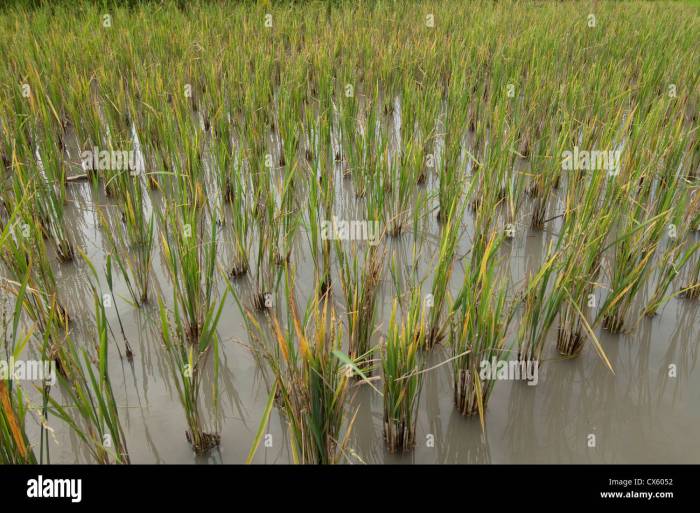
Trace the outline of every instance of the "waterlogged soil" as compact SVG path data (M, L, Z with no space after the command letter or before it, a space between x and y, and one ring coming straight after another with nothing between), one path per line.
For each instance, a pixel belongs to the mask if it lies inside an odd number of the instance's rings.
M358 413L352 429L350 461L372 463L673 463L700 461L700 446L695 441L700 428L700 371L696 365L700 339L699 302L673 298L654 319L641 319L631 333L613 336L600 329L597 333L615 372L611 373L589 343L577 359L563 361L555 351L556 325L553 329L535 386L522 381L498 381L490 400L483 431L478 417L463 417L454 409L449 350L439 345L427 355L427 368L419 408L416 450L406 455L389 455L382 437L382 398L364 383L353 387L347 415ZM113 332L109 368L132 463L242 463L247 457L269 395L260 363L251 348L240 311L229 294L219 328L221 356L219 402L216 408L211 386L203 386L202 408L209 426L221 433L221 447L204 457L196 457L185 437L186 423L158 330L158 313L154 304L134 309L119 297L128 297L123 285L115 288L115 307L106 309ZM58 274L62 301L73 314L73 337L86 344L91 342L93 310L83 265L60 264ZM104 264L105 246L87 184L72 186L71 227L97 269ZM523 228L504 248L515 285L537 268L553 235L547 232L533 233ZM269 435L254 457L255 463L287 463L291 461L285 420L275 408L266 431ZM78 439L57 419L52 420L51 461L55 463L90 462ZM428 218L419 274L430 275L440 227ZM387 274L380 292L376 341L382 337L388 321L395 290ZM311 261L301 244L296 284L305 298L313 281ZM387 252L408 259L412 243L410 234L387 243ZM168 299L171 289L158 257L153 271L161 294ZM119 322L135 353L132 363L122 357L125 351ZM456 258L469 249L469 214ZM337 285L333 294L339 314L346 311ZM453 292L461 284L459 264L451 281ZM233 284L246 298L246 278ZM423 284L427 294L430 279Z
M463 417L454 408L450 350L438 344L426 357L426 372L419 407L415 450L402 456L388 453L383 440L381 396L365 383L353 386L347 406L348 420L356 413L346 461L372 463L697 463L700 459L700 370L696 362L700 343L699 302L674 297L652 318L639 318L635 310L628 319L630 332L618 336L595 330L615 372L610 371L589 343L577 359L562 360L555 349L556 321L553 326L536 382L498 380L488 405L483 430L478 417ZM132 463L243 463L247 457L269 397L265 371L253 348L236 301L228 293L218 330L221 339L218 402L209 376L205 376L200 405L209 431L219 431L222 445L205 456L196 456L187 441L185 417L161 339L156 300L137 310L127 303L128 293L123 282L116 278L114 306L106 310L112 331L110 350L110 372ZM560 226L555 216L560 210L559 192L550 200L546 230L537 233L529 229L529 203L519 212L515 237L501 247L505 272L512 276L511 300L526 278L537 270ZM103 236L97 212L99 205L116 224L119 214L109 198L95 192L87 182L70 183L67 228L97 269L103 269L109 245ZM76 262L56 265L60 301L72 315L72 336L82 345L94 344L93 306L86 265ZM386 240L385 270L379 294L375 345L383 338L397 291L388 269L392 258L405 277L411 269L414 240L409 227L404 235ZM433 209L420 219L417 266L424 293L429 293L440 231ZM289 463L291 459L285 419L275 407L254 463ZM51 418L50 453L52 463L92 462L76 436L59 420ZM299 304L304 305L313 285L313 265L303 229L293 252ZM353 193L350 180L342 178L339 170L336 215L341 219L360 219L363 211ZM466 208L450 289L455 294L462 282L461 265L471 246L472 212ZM168 304L172 294L159 247L156 243L153 273L154 291ZM250 302L254 281L253 273L231 282L244 301ZM226 225L220 227L220 262L226 263L231 240ZM339 315L344 318L345 306L338 279L333 279L333 300ZM148 208L158 209L163 199L158 192L151 192ZM131 362L124 358L126 336L135 354ZM39 432L37 424L30 426L31 437L38 448ZM436 188L433 174L422 188L427 193ZM282 308L283 283L275 299L275 308ZM219 298L226 288L221 278L218 288ZM605 293L603 288L596 291L599 304ZM649 291L641 292L642 303ZM60 397L58 386L51 392Z

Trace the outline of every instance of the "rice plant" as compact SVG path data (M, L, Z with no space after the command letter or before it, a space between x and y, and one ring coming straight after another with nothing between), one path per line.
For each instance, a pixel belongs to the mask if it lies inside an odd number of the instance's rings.
M672 222L668 225L667 234L670 240L660 259L658 267L658 275L654 291L644 310L645 315L650 316L655 315L660 307L670 299L667 293L673 282L682 272L685 266L689 263L700 247L700 243L692 243L692 222L686 212L693 212L693 206L686 201L681 201L676 206L675 213L672 217ZM694 200L697 201L697 195Z
M375 331L376 306L383 269L383 262L384 256L381 249L369 245L360 258L358 248L354 245L348 253L344 250L342 242L338 241L336 247L341 287L346 301L349 347L349 357L359 361L370 361L372 352L371 338ZM371 364L364 372L371 375Z
M202 335L207 332L207 323L216 307L217 300L214 295L214 278L216 265L217 237L215 221L210 223L208 240L203 238L202 232L206 229L205 221L196 211L182 208L177 211L171 211L164 223L166 227L161 236L163 254L173 285L173 297L177 323L177 337L197 346Z
M214 365L214 383L218 378L217 374L219 353L217 327L224 304L223 298L217 309L208 312L200 329L197 340L193 343L189 340L177 309L176 309L172 319L161 301L160 306L161 333L169 359L170 368L186 418L188 429L185 434L195 453L203 455L220 444L220 435L216 432L206 431L199 402L208 354L213 353Z
M418 408L422 383L423 362L420 350L423 345L426 332L425 316L419 287L412 290L410 302L407 306L404 319L397 318L397 309L398 301L394 301L386 339L383 346L382 360L384 383L383 389L384 411L383 421L385 442L390 452L404 452L412 449L415 445Z
M354 364L349 366L339 358L343 337L343 328L327 295L310 298L303 316L299 315L295 301L293 284L287 275L288 320L284 327L274 315L271 320L271 330L277 353L268 353L266 359L275 377L273 393L278 395L278 403L283 411L289 427L292 461L307 464L327 464L338 463L347 456L346 452L353 419L345 426L346 415L344 402L349 391Z
M96 294L94 298L97 334L97 355L96 364L85 348L79 349L68 335L60 349L60 357L63 369L60 380L67 403L63 403L51 396L49 398L51 413L67 424L86 446L89 452L96 462L104 464L115 463L127 465L130 461L125 433L120 418L119 409L109 375L109 346L108 323L102 299Z
M429 304L428 325L425 343L427 348L431 348L445 337L445 331L443 323L444 310L448 292L448 283L453 270L455 250L460 231L461 220L464 209L464 203L460 206L455 200L450 207L450 212L442 229L438 250L436 268L434 273Z
M109 243L117 265L126 283L135 305L142 305L148 302L149 298L154 238L155 234L154 225L155 217L153 213L149 215L145 212L144 193L140 182L135 182L127 178L124 194L123 213L124 229L117 228L114 233L105 218L101 217L104 232Z
M0 464L30 464L37 463L36 455L27 433L26 423L30 405L19 383L11 379L2 379L0 383L0 440L2 444L0 451ZM19 333L18 329L22 303L16 303L12 319L12 327L10 331L10 320L7 315L9 306L4 302L0 305L2 320L0 327L3 336L2 343L2 348L4 355L10 355L15 360L19 359L32 333L23 334Z
M478 414L483 418L486 407L495 382L491 379L486 380L481 377L481 363L495 360L505 360L509 352L507 345L507 331L512 317L507 300L507 282L499 273L498 258L498 248L502 241L503 235L492 234L481 247L475 246L465 270L465 277L461 288L452 305L450 318L449 345L453 357L454 391L455 406L462 415Z

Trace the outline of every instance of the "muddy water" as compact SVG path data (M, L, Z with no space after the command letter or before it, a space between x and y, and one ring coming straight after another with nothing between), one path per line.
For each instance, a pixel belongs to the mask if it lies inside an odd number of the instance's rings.
M385 449L382 434L382 398L363 383L353 387L347 418L358 412L352 431L350 462L383 463L671 463L700 461L700 445L695 442L700 428L700 371L696 363L700 341L699 303L673 298L654 319L641 319L631 333L613 336L598 330L598 335L615 371L613 375L589 344L575 360L562 360L555 351L556 322L552 330L537 385L506 381L497 382L489 403L483 431L478 418L463 417L454 410L451 366L443 363L452 355L439 345L427 356L427 366L436 368L426 374L420 402L415 451L405 455L391 455ZM136 310L127 304L128 291L119 279L115 286L116 307L106 310L113 333L110 355L110 372L132 463L242 463L248 454L268 397L265 375L251 347L239 309L229 294L219 327L221 356L218 402L208 380L204 379L202 409L208 429L221 432L221 447L205 457L196 457L185 438L186 422L161 341L155 302ZM102 235L97 213L98 204L116 224L119 214L108 198L95 194L86 182L69 185L68 228L97 269L103 269L108 246ZM503 246L504 270L512 275L512 295L529 274L538 268L558 228L556 220L542 232L529 231L529 210L525 208L519 213L517 237ZM73 315L73 337L82 344L93 343L93 307L84 264L77 262L57 266L61 301ZM291 461L284 418L274 409L267 431L270 447L261 445L254 459L255 463L286 463ZM417 275L427 277L422 287L428 293L440 230L433 211L422 218ZM90 462L76 437L60 422L52 418L51 462ZM301 303L310 295L314 270L303 232L293 254ZM384 335L396 290L387 270L379 294L375 343ZM411 232L386 242L387 262L393 257L407 275L414 243ZM338 217L349 219L362 217L348 180L342 181L339 170ZM167 301L172 292L157 247L153 273L154 289ZM467 208L457 253L458 265L470 249L472 218ZM245 276L232 284L245 300L253 282L253 276ZM133 363L123 358L124 345L120 324L134 351ZM457 264L449 286L453 293L459 288L463 276ZM334 300L342 317L346 309L335 279ZM220 258L226 260L226 226L221 228ZM558 197L553 197L547 216L557 214ZM151 193L152 208L159 209L163 199ZM38 442L38 430L34 425L33 439ZM434 177L424 187L435 188Z
M577 360L561 361L554 349L555 328L536 387L520 382L498 381L489 404L483 433L478 418L463 418L453 408L451 367L447 363L426 374L421 398L415 452L400 457L386 452L382 437L382 398L365 385L355 386L347 411L357 413L352 439L353 461L372 463L415 463L700 462L700 447L695 441L700 428L700 373L697 362L700 328L697 303L674 298L654 319L643 319L632 333L618 336L598 333L616 374L610 373L590 345ZM160 339L155 306L134 309L118 298L128 294L121 284L115 291L119 316L136 355L132 364L121 358L123 346L116 309L107 309L114 335L110 369L133 463L190 463L217 462L240 463L246 459L267 399L266 382L249 344L239 310L229 295L219 329L221 340L221 372L219 409L215 412L211 388L204 386L203 408L209 426L221 431L221 448L204 457L195 457L185 438L186 423ZM71 228L97 268L104 264L105 244L101 237L87 184L72 187ZM60 292L68 310L84 313L75 317L74 337L89 344L92 325L92 306L82 266L60 265ZM509 265L515 284L541 262L552 233L523 230L503 251L510 254ZM285 463L290 461L284 419L274 410L268 429L273 447L260 447L254 459L258 463ZM51 460L55 462L89 462L76 438L55 418ZM418 275L428 275L432 267L439 230L432 218L426 220L426 234ZM379 339L385 331L395 290L389 278L385 277L378 309ZM412 242L410 234L388 242L388 254L396 254L399 262L408 262ZM297 284L312 284L311 261L300 246ZM166 299L170 291L159 258L155 258L155 279ZM450 357L449 351L439 345L428 356L427 366L436 366ZM469 219L465 219L464 231L457 254L464 255L469 247ZM345 312L340 290L334 291L338 312ZM461 280L459 265L450 284L455 291ZM676 377L668 376L671 363L677 367ZM588 447L591 434L595 436L596 447ZM245 278L235 286L245 290Z

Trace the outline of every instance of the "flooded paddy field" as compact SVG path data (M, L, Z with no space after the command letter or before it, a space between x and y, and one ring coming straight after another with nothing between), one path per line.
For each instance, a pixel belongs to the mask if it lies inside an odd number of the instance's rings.
M0 463L24 463L697 463L700 423L700 184L698 8L684 4L635 6L602 2L592 11L580 4L498 4L490 9L448 2L322 7L195 5L185 8L167 2L103 11L87 4L0 12L0 52L0 148L1 362L24 370L0 376ZM46 363L50 376L31 375L28 368Z

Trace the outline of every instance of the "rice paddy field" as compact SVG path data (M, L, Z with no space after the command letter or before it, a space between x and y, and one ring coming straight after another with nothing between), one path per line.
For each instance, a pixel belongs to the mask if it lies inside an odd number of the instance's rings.
M0 463L700 463L700 314L700 5L696 3L558 2L95 2L13 2L0 11Z

